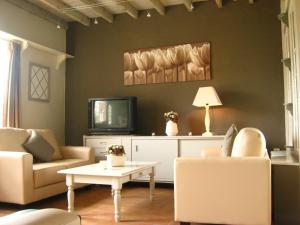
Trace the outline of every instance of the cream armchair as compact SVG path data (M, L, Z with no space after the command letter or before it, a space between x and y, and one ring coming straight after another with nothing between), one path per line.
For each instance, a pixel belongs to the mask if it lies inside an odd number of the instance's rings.
M247 128L240 131L234 142L232 155L237 157L221 157L215 156L204 158L177 158L175 162L175 220L182 222L246 225L271 225L271 167L269 158L265 154L266 150L265 145L265 140L262 133L256 129L251 128ZM254 157L243 157L242 155L249 156L249 154ZM252 155L259 155L256 157Z
M94 151L88 147L74 147L68 146L60 147L58 146L53 133L49 130L38 130L55 148L59 153L56 158L49 162L33 164L33 157L23 149L22 145L30 135L30 130L7 128L0 128L0 202L14 203L19 204L26 204L58 194L66 191L65 176L57 173L58 170L94 163L95 159Z

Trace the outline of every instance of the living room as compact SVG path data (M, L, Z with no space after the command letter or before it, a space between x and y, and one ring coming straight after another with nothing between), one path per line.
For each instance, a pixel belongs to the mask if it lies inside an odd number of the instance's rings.
M97 163L106 166L104 153L110 144L124 145L127 160L135 159L143 143L149 151L145 155L137 157L138 160L158 162L155 178L156 182L153 202L148 199L148 182L131 182L123 185L121 209L114 208L120 200L118 191L111 193L110 187L98 184L75 189L74 211L81 216L81 224L115 224L116 213L122 213L120 224L179 224L179 222L216 223L231 224L225 220L240 222L235 224L253 224L255 219L242 222L237 219L243 211L242 207L233 221L230 212L222 214L217 213L223 203L230 208L231 202L223 202L224 191L219 202L215 204L209 197L202 201L207 208L203 214L213 215L211 220L180 220L177 216L176 176L174 160L182 157L186 145L186 156L200 155L201 148L221 147L226 133L234 123L238 131L248 127L259 129L265 137L271 171L268 175L271 179L270 188L266 195L273 199L262 201L272 208L266 213L275 225L300 224L299 147L299 114L298 107L299 93L298 89L300 65L299 57L300 45L300 3L296 0L216 0L198 1L180 0L176 1L156 0L104 0L100 1L76 0L1 0L0 5L0 24L1 58L5 50L13 58L6 43L17 43L19 47L19 81L15 88L19 103L13 112L16 119L12 122L5 114L0 114L4 118L1 127L16 127L34 133L31 129L50 129L54 134L37 130L37 135L52 143L56 142L54 149L60 152L63 158L77 157L83 161L71 161L76 165ZM210 78L197 80L166 82L125 83L125 53L152 52L182 45L196 47L204 44L210 46ZM133 134L122 134L90 135L88 99L109 98L136 96L136 124ZM0 198L0 217L30 209L58 208L67 212L71 197L67 193L65 174L63 180L46 190L43 178L51 175L40 173L41 181L32 181L40 191L23 197L24 203L10 202ZM207 127L205 107L196 107L193 103L199 88L213 87L222 105L209 107L210 125ZM167 136L164 114L172 111L177 112L176 126L178 130L175 135ZM185 183L186 189L195 185L201 188L205 175L201 179L201 171L192 171L193 183ZM45 81L35 83L36 69L41 70L46 82L40 91L35 85ZM0 192L10 191L17 196L15 186L1 187L0 183ZM185 209L201 217L202 212L186 204ZM7 174L15 175L14 171L0 172L0 180L8 180ZM0 153L0 171L4 171L4 164L16 164L2 159ZM78 155L73 149L66 147L59 150L58 146L81 146ZM250 198L255 196L250 187L242 195ZM280 153L284 160L279 161L270 157ZM3 138L0 133L0 152L6 151L2 144ZM213 136L201 136L207 130L212 132ZM1 90L6 89L1 76ZM220 183L211 181L217 190ZM292 52L288 50L293 42L295 47ZM93 146L94 142L100 143L103 147ZM3 58L0 59L1 67L5 67ZM222 181L219 173L215 180ZM23 186L13 182L10 185ZM165 155L171 151L172 157ZM6 105L0 102L2 109ZM153 170L149 170L150 179ZM74 186L69 180L69 187ZM69 167L58 167L62 170Z

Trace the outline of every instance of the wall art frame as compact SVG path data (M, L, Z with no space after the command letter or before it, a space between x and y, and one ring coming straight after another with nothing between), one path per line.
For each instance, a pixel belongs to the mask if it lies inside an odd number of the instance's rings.
M200 42L198 43L177 45L157 48L145 49L141 49L133 51L128 51L124 53L124 85L128 86L131 85L145 84L164 83L181 82L192 81L211 80L211 46L209 42Z
M30 61L29 66L29 73L28 96L29 100L34 101L45 102L49 102L50 100L50 67L35 63Z

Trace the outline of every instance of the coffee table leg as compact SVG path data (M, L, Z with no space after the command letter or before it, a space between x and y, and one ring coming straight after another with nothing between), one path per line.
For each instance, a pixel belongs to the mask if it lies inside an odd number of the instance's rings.
M66 181L68 188L67 196L68 200L68 212L74 212L74 183L73 176L68 174L66 180Z
M154 177L155 171L154 173L154 168L152 168L152 172L149 174L150 178L149 187L150 185L150 199L152 202L154 198L155 182Z
M115 222L120 222L121 210L121 190L119 189L114 189L114 210L115 208L114 212Z
M113 192L114 204L114 214L115 222L120 222L121 218L121 193L122 185L121 181L117 178L113 180L112 185Z

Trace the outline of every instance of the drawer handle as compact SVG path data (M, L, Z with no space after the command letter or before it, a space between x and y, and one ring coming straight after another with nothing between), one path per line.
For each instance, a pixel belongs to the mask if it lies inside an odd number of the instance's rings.
M138 151L138 146L136 144L135 149L137 153Z
M99 142L99 144L106 144L106 142Z

